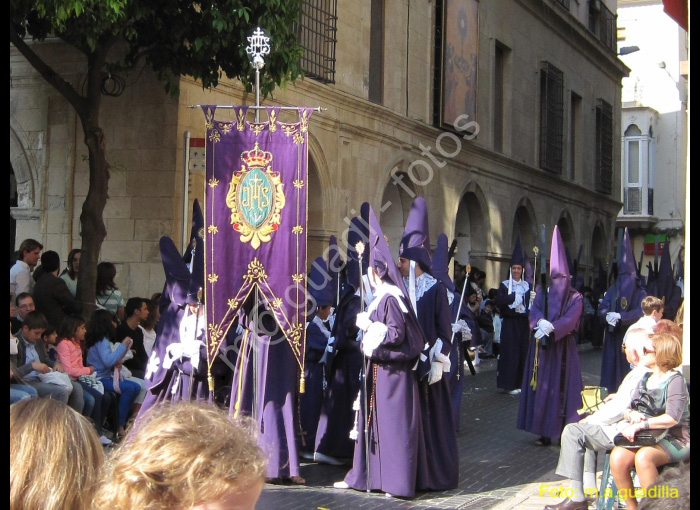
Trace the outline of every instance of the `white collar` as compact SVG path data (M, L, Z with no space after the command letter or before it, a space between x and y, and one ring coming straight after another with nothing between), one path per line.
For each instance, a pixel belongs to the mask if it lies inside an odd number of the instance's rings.
M366 311L370 314L378 308L380 302L384 296L389 295L395 297L399 304L400 309L404 313L408 313L408 310L403 302L404 296L402 292L396 286L386 282L383 282L380 286L375 289L374 298Z

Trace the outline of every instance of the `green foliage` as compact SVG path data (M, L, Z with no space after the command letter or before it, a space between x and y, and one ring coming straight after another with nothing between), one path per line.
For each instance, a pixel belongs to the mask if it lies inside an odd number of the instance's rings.
M20 36L30 35L33 39L42 40L50 36L58 37L88 56L100 54L106 57L102 71L124 73L143 60L153 69L169 91L176 92L180 76L187 75L201 81L204 88L215 87L223 75L241 79L249 90L254 80L254 72L245 51L248 37L258 25L271 37L272 52L267 56L261 79L262 94L267 95L277 86L296 79L301 73L299 62L302 50L295 39L294 24L299 14L300 0L210 0L197 3L185 0L10 0L12 26Z

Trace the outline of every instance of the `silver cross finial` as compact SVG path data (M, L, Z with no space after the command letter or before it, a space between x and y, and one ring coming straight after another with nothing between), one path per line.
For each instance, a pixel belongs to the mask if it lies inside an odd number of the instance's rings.
M246 53L252 57L252 64L254 68L259 70L263 68L265 63L264 60L264 56L270 53L269 38L261 28L257 27L252 36L246 38L250 44L246 48Z

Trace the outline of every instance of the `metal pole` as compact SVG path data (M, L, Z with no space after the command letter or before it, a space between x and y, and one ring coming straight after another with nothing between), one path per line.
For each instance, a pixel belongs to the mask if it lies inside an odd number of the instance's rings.
M370 470L369 447L369 420L368 413L370 412L368 402L367 376L368 366L371 366L371 360L363 353L362 375L363 405L363 411L364 445L366 477L366 492L370 493ZM360 292L361 306L364 311L364 288L362 280L362 259L365 246L363 242L359 241L355 246L358 256L358 261L360 277ZM372 384L377 383L374 380Z
M189 198L188 193L189 185L189 155L190 131L184 131L184 138L183 169L182 194L182 217L181 246L180 252L184 254L186 248L191 240L188 238L190 229L188 226L188 206Z

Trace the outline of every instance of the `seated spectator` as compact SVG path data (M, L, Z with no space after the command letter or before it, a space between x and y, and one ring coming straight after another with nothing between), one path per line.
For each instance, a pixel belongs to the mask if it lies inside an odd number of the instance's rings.
M41 337L48 326L45 316L36 310L26 315L22 328L17 334L18 344L18 352L14 361L17 368L16 372L23 381L37 390L39 397L50 397L67 404L80 414L84 406L84 399L82 387L76 382L72 382L72 391L59 384L47 383L40 380L39 374L46 374L52 371L64 372L62 364L58 361L52 361L48 356L46 348Z
M651 335L651 347L645 349L645 356L649 361L652 372L644 376L637 386L632 399L633 405L625 411L624 416L628 424L620 433L631 442L643 431L667 431L656 445L631 448L615 446L610 456L610 469L621 498L626 501L628 510L636 510L637 506L631 474L632 468L636 471L642 489L648 489L654 485L658 476L658 468L669 463L682 462L690 458L690 420L689 399L687 385L683 376L673 369L682 363L681 342L675 336L665 333L656 333ZM639 402L647 402L648 406L634 405Z
M31 294L25 292L18 295L15 300L16 308L16 314L11 314L10 320L12 331L15 335L21 328L26 314L35 310L35 303Z
M161 293L157 293L152 296L150 300L147 300L148 314L146 319L142 321L140 327L143 333L144 341L144 348L147 356L149 358L154 345L156 336L156 326L160 318L160 312L159 308Z
M67 263L67 268L61 273L60 277L66 284L71 294L75 297L77 293L77 283L79 268L81 253L81 249L74 249L69 252Z
M126 302L125 313L126 319L116 328L116 338L118 342L128 337L133 340L132 351L133 349L133 358L125 360L124 365L132 372L133 376L144 380L148 360L148 356L145 350L143 330L139 327L142 321L144 321L150 316L146 298L132 297Z
M630 332L625 352L628 362L635 367L623 380L616 394L609 396L603 406L596 412L577 423L568 424L564 429L561 438L561 449L558 464L555 473L570 479L572 496L557 504L545 506L546 510L584 510L589 506L585 498L596 493L596 451L608 451L612 449L614 436L627 425L623 418L623 412L630 404L634 390L643 376L650 371L651 360L644 356L644 347L650 335L644 330L637 329Z
M60 268L60 256L54 251L47 251L42 254L41 258L43 273L39 278L35 286L33 296L37 310L41 311L45 316L50 324L58 328L65 317L71 314L79 313L82 309L68 289L64 280L61 279L57 276Z
M108 310L117 317L120 321L124 320L124 302L121 292L116 286L114 282L116 275L116 267L111 262L100 262L97 267L96 288L96 303L99 308L103 308Z
M141 389L138 383L127 380L120 380L119 371L122 359L132 344L131 338L124 338L114 351L111 347L111 341L115 336L115 331L112 321L113 315L107 310L96 310L91 317L86 335L86 348L88 349L87 362L92 367L107 391L114 391L121 394L119 401L118 434L122 436L125 434L125 426L132 406Z
M100 489L94 501L95 508L138 509L205 509L234 508L238 510L253 510L263 487L265 472L264 456L247 428L232 422L224 412L214 407L190 403L181 403L173 405L161 405L151 409L146 413L112 457L105 471Z
M20 246L18 259L10 270L10 290L13 294L18 295L26 292L31 294L35 283L31 276L31 273L38 263L43 246L37 241L33 239L25 239Z
M58 509L87 510L91 508L91 501L96 489L104 459L103 450L91 425L87 420L60 402L48 399L22 401L10 407L10 509Z
M57 349L59 358L63 365L67 374L81 385L84 393L85 407L83 414L92 418L101 443L104 447L111 445L112 441L105 436L102 428L105 416L112 402L112 398L109 392L103 394L104 387L101 392L97 382L94 366L85 367L83 363L83 352L82 347L86 334L85 320L78 316L69 316L64 319L58 332L58 339Z

